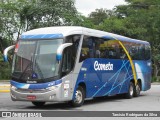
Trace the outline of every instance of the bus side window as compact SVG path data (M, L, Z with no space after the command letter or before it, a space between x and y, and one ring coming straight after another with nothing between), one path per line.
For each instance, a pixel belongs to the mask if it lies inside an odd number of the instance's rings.
M88 58L88 53L85 49L81 49L80 58L79 62L80 61L81 62Z
M120 48L119 55L119 59L127 59L127 56L124 50L122 49L124 48Z
M73 35L66 37L65 42L66 43L72 43L73 45L68 47L64 49L63 53L62 68L62 76L66 75L67 74L73 70L75 64L77 52L79 45L81 35Z
M79 62L81 62L88 58L93 58L94 56L94 45L93 38L92 37L84 36L83 42L81 50Z
M110 59L114 59L116 54L114 49L112 48L110 48L109 51L109 57Z
M65 48L63 54L62 67L62 76L63 76L69 73L69 71L70 73L73 68L74 59L73 58L73 53L71 49L71 45L70 47Z
M145 60L145 45L140 45L139 48L139 60Z
M149 60L151 55L151 49L149 45L145 45L145 60Z
M129 53L133 60L139 59L137 58L139 57L138 50L138 46L134 46L134 45L130 47L130 49Z
M106 53L107 53L106 56L107 54L106 58L111 59L119 59L119 46L117 41L113 40L109 40L108 42L107 40L107 44L106 48L107 46Z

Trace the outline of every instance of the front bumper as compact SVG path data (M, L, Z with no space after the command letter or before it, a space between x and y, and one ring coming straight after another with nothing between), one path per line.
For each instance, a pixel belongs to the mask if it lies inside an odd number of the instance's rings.
M62 84L60 84L55 87L57 88L53 90L39 89L16 89L14 88L13 90L12 86L10 91L11 96L11 99L14 101L37 101L52 102L57 102L62 100L61 97L61 88ZM35 96L35 99L28 99L28 96Z

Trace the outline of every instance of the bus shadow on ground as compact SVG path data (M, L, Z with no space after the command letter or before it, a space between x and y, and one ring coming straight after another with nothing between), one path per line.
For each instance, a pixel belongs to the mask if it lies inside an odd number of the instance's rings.
M84 105L83 103L82 107L75 107L71 106L68 102L62 103L48 103L41 107L33 106L35 105L31 106L28 106L27 109L30 109L35 110L33 109L40 110L68 110L81 111L83 110L83 106L86 106L94 104L96 104L94 105L103 103L112 102L123 102L123 98L125 100L124 96L122 95L118 95L114 96L111 96L99 97L88 100L85 100ZM145 95L141 95L138 97L131 98L134 99L136 99L147 96ZM26 109L25 107L24 109Z
M95 104L99 104L107 102L123 102L123 100L127 99L123 96L125 95L116 95L114 96L110 96L98 97L91 100L85 101L84 105L88 106L87 105ZM140 97L144 97L146 95L141 95L138 97L134 97L131 99L136 99Z

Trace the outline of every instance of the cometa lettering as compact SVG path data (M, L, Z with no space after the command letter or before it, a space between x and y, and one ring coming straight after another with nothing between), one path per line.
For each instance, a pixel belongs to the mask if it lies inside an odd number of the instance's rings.
M113 63L112 65L109 61L107 64L101 64L97 62L99 61L95 61L94 66L95 71L101 71L102 70L109 71L113 70Z

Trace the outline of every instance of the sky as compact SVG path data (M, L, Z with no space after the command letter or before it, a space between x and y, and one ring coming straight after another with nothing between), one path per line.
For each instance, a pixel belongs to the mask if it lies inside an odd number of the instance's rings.
M115 7L113 6L126 4L125 0L76 0L75 5L78 11L84 15L86 16L92 12L96 10L95 9L99 8L112 9Z

